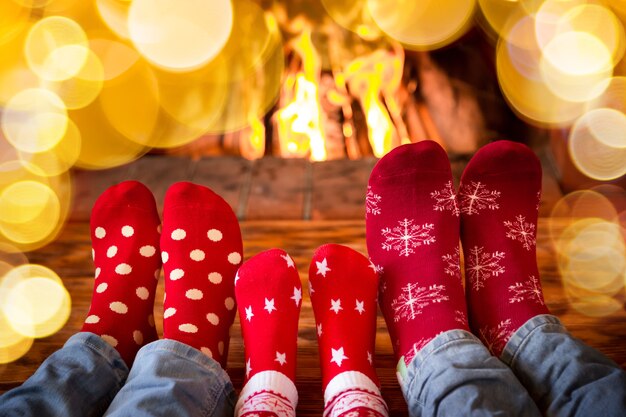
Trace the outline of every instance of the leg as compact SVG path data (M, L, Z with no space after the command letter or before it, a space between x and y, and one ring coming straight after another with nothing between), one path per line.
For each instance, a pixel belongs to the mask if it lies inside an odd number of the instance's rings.
M129 370L116 350L95 334L83 332L72 336L61 349L46 359L35 373L20 386L0 396L0 408L2 416L31 416L35 417L58 416L91 416L98 417L102 415L124 383Z

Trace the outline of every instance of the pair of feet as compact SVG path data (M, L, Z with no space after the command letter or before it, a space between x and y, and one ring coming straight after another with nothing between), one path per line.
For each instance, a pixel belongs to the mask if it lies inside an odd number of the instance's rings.
M367 246L370 258L381 277L379 301L389 329L397 359L403 359L407 366L418 351L438 334L451 329L470 330L479 337L494 355L498 356L513 333L531 317L548 312L543 299L536 259L536 227L541 189L541 166L533 152L524 145L507 141L498 141L485 146L476 153L465 169L457 192L453 185L450 164L444 150L434 142L424 141L395 149L380 160L370 176L366 205ZM466 283L461 278L459 240L463 247Z

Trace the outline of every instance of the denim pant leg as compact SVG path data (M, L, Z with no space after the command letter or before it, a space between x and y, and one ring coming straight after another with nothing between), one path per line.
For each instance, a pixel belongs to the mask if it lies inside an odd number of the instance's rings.
M596 350L586 345L570 335L557 318L551 315L541 315L530 319L514 334L507 344L501 356L501 360L510 366L545 415L562 417L569 416L599 416L603 417L626 416L626 373L615 363Z
M414 416L530 416L537 417L541 415L528 393L509 368L496 358L492 356L482 343L471 333L461 330L451 330L438 335L421 350L416 355L407 368L401 359L398 365L398 378L409 408L409 415Z
M128 368L115 349L95 334L85 332L76 334L69 339L62 348L48 357L33 375L20 386L0 396L0 416L26 416L41 417L54 416L73 417L88 416L101 417L123 384L128 373Z
M138 417L149 416L224 416L233 417L236 395L229 377L219 364L196 349L176 341L164 339L153 342L143 347L138 353L125 384L114 399L105 415L113 417L128 416Z

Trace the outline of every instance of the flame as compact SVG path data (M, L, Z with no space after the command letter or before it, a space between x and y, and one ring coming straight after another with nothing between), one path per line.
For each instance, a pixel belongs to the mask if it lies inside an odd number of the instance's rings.
M265 126L261 120L253 114L251 113L248 118L249 127L245 129L244 135L248 136L240 139L240 151L242 156L247 159L258 159L264 156L266 135Z

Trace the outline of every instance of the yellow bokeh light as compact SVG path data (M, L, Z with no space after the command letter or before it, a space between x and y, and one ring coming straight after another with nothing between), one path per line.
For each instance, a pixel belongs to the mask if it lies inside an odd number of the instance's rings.
M24 5L11 1L2 1L0 4L0 45L1 45L11 40L21 32L28 23L30 15L30 8Z
M96 54L100 61L103 69L103 80L110 80L118 77L131 68L140 59L140 55L136 50L125 44L110 39L100 38L90 39L89 45L92 51Z
M13 37L7 42L1 45L0 74L0 106L4 105L14 96L21 91L30 88L35 88L39 86L40 80L29 68L23 53L23 48L24 40L28 32L28 27L24 27L17 35Z
M64 135L68 124L67 112L64 103L57 95L50 91L38 88L22 90L17 94L5 105L1 120L2 130L7 140L17 149L27 152L41 152L54 148Z
M128 12L130 5L129 1L115 0L96 0L95 2L97 10L105 24L119 37L125 39L129 39L130 37L128 27Z
M156 2L149 0L133 0L128 13L128 26L131 39L141 54L155 65L168 70L187 71L199 68L213 59L225 45L230 35L233 23L233 10L230 0L214 0L210 2L199 0L188 0L183 2L172 0L163 0Z
M15 331L10 325L2 311L0 309L0 364L4 364L12 362L18 359L27 353L30 349L33 343L33 339L22 335Z
M31 70L43 79L51 81L61 81L72 77L78 73L87 59L87 36L79 24L68 18L60 16L52 16L43 19L34 24L27 35L24 47L24 53ZM84 48L75 48L80 45Z
M419 1L409 0L367 0L367 7L373 19L382 31L392 38L397 40L410 49L434 49L446 45L459 38L468 28L473 16L475 5L475 0L446 0L442 1L428 0Z
M381 36L381 32L376 25L373 20L366 5L367 0L321 0L322 4L333 20L341 26L357 34L364 39L373 40Z

